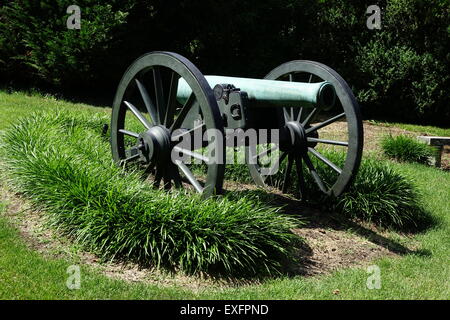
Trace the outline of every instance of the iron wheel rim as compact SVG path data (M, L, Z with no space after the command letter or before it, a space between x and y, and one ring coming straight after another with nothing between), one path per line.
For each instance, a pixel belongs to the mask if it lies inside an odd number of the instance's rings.
M198 105L204 125L202 130L214 129L223 136L224 130L220 112L212 90L201 72L187 59L180 55L170 52L151 52L140 57L131 64L122 77L115 96L113 104L111 122L111 148L114 161L120 165L127 158L124 137L136 133L128 131L125 127L126 116L131 107L125 104L128 92L138 91L142 99L141 104L145 105L150 122L145 126L145 119L138 119L146 128L149 124L152 128L157 125L166 128L172 136L176 129L176 125L181 125L176 117L174 108L178 83L178 78L183 78L193 92L181 109L180 113L187 109L185 116ZM207 163L207 170L201 190L186 176L196 190L205 197L221 192L224 172L224 163ZM150 71L153 75L154 95L152 96L147 89L147 103L145 99L145 91L141 91L145 84L139 84L141 76L146 76ZM155 73L172 72L169 86L164 86L159 74L159 81ZM187 166L169 161L174 164L177 172L184 175ZM224 154L224 146L217 140L215 146L217 152ZM156 172L154 177L164 181L165 185L170 187L171 183L166 184L166 177L158 177ZM158 99L159 94L161 105L165 105L165 111L160 110ZM167 180L177 183L170 175ZM146 103L153 104L153 112ZM172 168L171 175L175 174ZM136 132L139 136L142 132ZM168 92L166 96L163 91ZM191 101L189 106L187 101Z
M323 81L328 81L334 86L336 93L336 99L338 99L343 109L344 117L346 118L348 133L348 144L344 164L339 174L336 180L331 187L320 186L320 175L317 180L310 168L314 167L311 162L311 153L319 154L314 147L309 147L305 156L294 156L289 153L282 160L287 158L288 163L286 171L291 176L293 164L297 169L297 177L299 188L298 193L303 200L306 190L305 181L302 163L310 162L307 167L315 182L324 194L338 196L345 192L355 177L358 171L362 155L363 143L363 128L361 115L359 106L350 88L344 79L336 72L330 68L320 63L306 60L298 60L284 63L267 74L264 79L275 80L285 77L292 81L292 75L299 73L306 73L319 78ZM266 186L265 178L261 175L259 165L248 163L249 170L253 179L257 185L264 187ZM287 108L283 108L285 122L291 120ZM322 127L319 129L307 132L307 138L311 139L311 133L319 131ZM247 158L251 148L247 148ZM289 177L285 177L283 181L285 183ZM286 192L285 187L283 184L283 192ZM331 125L334 121L324 126ZM300 118L302 117L300 110ZM313 114L313 117L318 114Z

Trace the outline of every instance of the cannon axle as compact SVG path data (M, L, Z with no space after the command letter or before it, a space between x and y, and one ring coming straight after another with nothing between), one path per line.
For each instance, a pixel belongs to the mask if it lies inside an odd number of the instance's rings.
M287 130L289 139L287 140L286 147L283 148L283 145L279 146L282 151L291 151L297 154L302 154L306 152L308 143L304 127L299 123L294 121L290 121L286 123L285 127Z
M150 128L139 135L139 147L141 158L144 162L148 163L153 162L157 164L161 164L170 159L170 155L171 149L170 150L171 142L170 131L163 126L159 125L155 125Z

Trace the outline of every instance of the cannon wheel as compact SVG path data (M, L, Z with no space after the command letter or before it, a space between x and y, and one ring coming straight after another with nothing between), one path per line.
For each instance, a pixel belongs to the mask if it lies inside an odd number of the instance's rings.
M304 200L306 188L302 162L303 162L321 191L329 195L339 196L345 191L357 173L361 159L363 144L363 128L359 106L350 88L344 79L335 71L321 63L303 60L298 60L285 63L276 68L266 75L265 79L294 81L300 74L302 81L309 82L329 81L334 87L336 92L336 99L337 114L330 116L318 123L312 124L313 119L318 116L320 110L316 108L311 109L295 108L284 108L284 125L290 132L297 131L297 140L305 139L301 145L296 145L293 150L279 153L278 166L287 158L287 163L282 183L277 186L286 192L291 183L293 167L295 163L297 173L296 177L298 189L294 191ZM346 119L348 137L348 141L337 141L320 138L320 130L333 123L344 118ZM342 169L316 150L316 146L320 144L343 146L346 150L345 160ZM313 163L312 157L324 163L334 171L336 176L331 183L325 183L323 178L318 173ZM263 176L261 172L261 167L257 164L248 164L251 175L256 184L260 186L265 186L269 175ZM247 157L251 151L251 148L247 148Z
M145 168L147 173L153 178L153 184L160 188L162 180L165 188L170 190L171 186L193 188L205 197L221 191L225 166L219 162L215 162L192 148L181 148L176 146L175 141L199 132L203 135L209 129L223 134L223 124L219 109L212 90L201 72L187 59L177 54L169 52L152 52L139 57L127 70L123 76L117 90L113 104L111 123L111 144L113 159L120 165L127 166L133 163ZM179 78L184 79L193 92L183 105L176 98ZM181 156L187 156L202 163L194 169L183 161L177 160L172 161L172 154L174 150ZM217 152L223 152L223 142L215 138L209 145ZM205 146L200 145L199 149Z

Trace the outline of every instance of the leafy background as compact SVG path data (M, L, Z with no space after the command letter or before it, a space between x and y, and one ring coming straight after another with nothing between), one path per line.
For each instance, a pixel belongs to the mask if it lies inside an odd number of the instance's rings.
M450 113L447 90L450 86L450 18L450 1L392 0L373 2L350 0L341 1L321 0L273 0L261 1L231 0L227 1L121 0L104 1L96 0L14 0L3 2L0 9L0 84L7 89L36 88L103 104L110 104L116 87L127 66L140 55L153 50L168 50L177 52L192 60L204 73L256 77L261 77L278 65L291 59L307 59L322 62L337 70L351 85L362 106L365 117L444 125L449 125ZM379 5L382 12L382 30L369 30L366 26L366 8L373 3ZM73 3L81 7L81 30L66 29L67 7Z

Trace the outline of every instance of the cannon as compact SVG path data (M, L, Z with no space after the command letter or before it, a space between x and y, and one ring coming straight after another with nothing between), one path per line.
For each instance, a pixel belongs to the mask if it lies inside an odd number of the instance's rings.
M113 104L111 120L111 148L114 161L125 166L136 164L148 173L155 187L174 188L190 188L206 197L222 192L226 165L224 158L227 149L236 142L235 131L268 132L269 140L241 139L240 145L245 151L245 161L252 179L259 186L267 186L276 168L283 168L282 176L276 187L286 192L294 185L297 197L304 199L307 188L305 176L307 171L322 192L335 196L341 195L348 187L357 173L361 159L363 146L363 129L359 106L349 86L336 71L318 62L298 60L285 63L269 72L264 79L258 79L218 76L204 76L194 64L176 52L149 52L137 59L125 72L118 87ZM342 148L344 154L342 163L336 164L317 149L319 145ZM338 123L337 134L344 133L345 139L332 139L323 134L330 125ZM333 177L321 177L316 167L318 160L333 171ZM185 145L179 144L181 138L197 136L205 138L199 143ZM174 153L196 159L195 164L173 158ZM275 164L267 168L261 159L269 155L275 159ZM204 152L205 148L213 149L213 153Z

